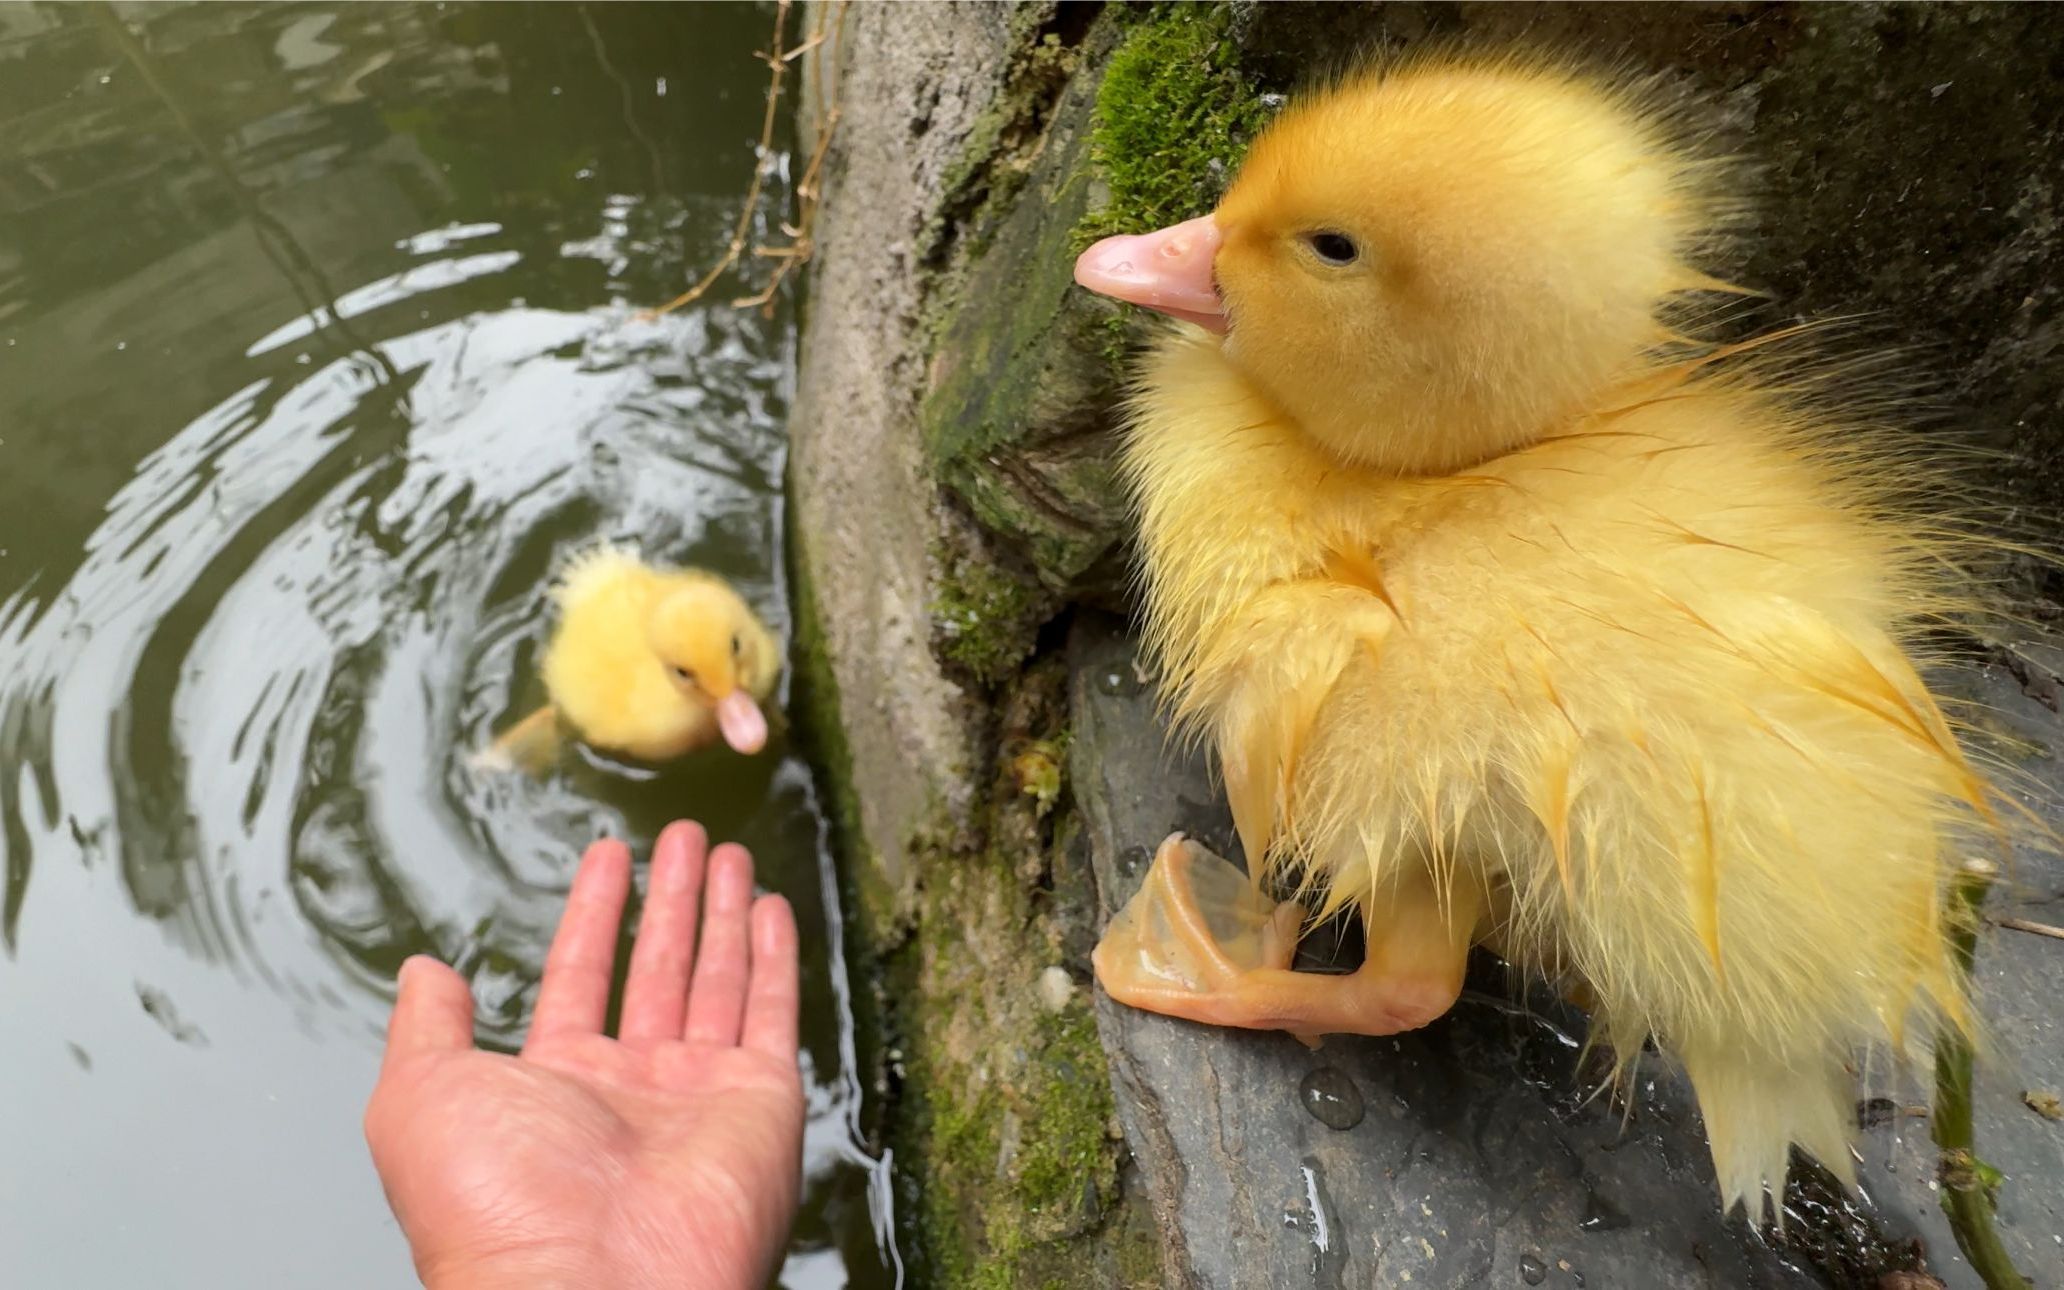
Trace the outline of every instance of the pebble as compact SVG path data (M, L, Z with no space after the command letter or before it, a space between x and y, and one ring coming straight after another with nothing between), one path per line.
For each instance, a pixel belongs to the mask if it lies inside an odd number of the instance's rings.
M1057 965L1047 967L1041 974L1038 981L1038 990L1041 1004L1048 1012L1057 1014L1065 1009L1074 996L1076 988L1072 979L1065 969Z

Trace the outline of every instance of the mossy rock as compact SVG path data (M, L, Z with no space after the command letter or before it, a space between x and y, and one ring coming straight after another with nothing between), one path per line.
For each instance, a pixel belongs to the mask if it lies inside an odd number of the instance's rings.
M1116 605L1123 587L1125 499L1115 469L1114 416L1135 331L1135 315L1074 286L1072 262L1089 241L1108 232L1147 229L1209 211L1270 110L1268 97L1240 71L1230 37L1232 11L1224 6L1171 5L1107 11L1088 31L1078 54L1079 71L1052 100L1039 141L1023 158L990 162L1023 167L1008 185L1009 200L988 200L962 237L973 253L937 328L921 431L939 480L1012 555L1015 575L1050 592L1049 607L1066 599ZM990 145L987 131L973 145Z
M1079 81L1058 102L1043 151L1018 190L1018 197L979 238L983 251L969 266L952 303L942 315L922 417L925 448L943 486L957 495L984 527L1023 555L1029 573L1052 591L1071 592L1104 558L1118 539L1124 507L1111 466L1107 411L1116 376L1110 363L1081 344L1104 313L1073 286L1068 237L1072 224L1088 210L1091 178L1083 162L1089 94Z
M943 1287L1162 1285L1159 1245L1141 1195L1120 1181L1124 1156L1109 1076L1088 989L1087 941L1080 934L1095 918L1087 861L1065 779L1065 670L1050 657L1030 666L1000 698L998 756L984 839L975 844L946 828L917 841L924 883L915 898L910 937L882 961L882 996L891 1009L889 1041L902 1091L891 1113L890 1138L898 1146L899 1209L914 1240L907 1249L915 1282ZM1060 998L1042 988L1042 978L1059 973L1070 983Z
M1093 158L1108 199L1071 229L1070 244L1077 253L1098 238L1112 234L1146 232L1211 211L1280 98L1264 88L1274 79L1245 66L1233 36L1237 11L1232 5L1182 5L1161 6L1129 24L1110 58L1097 89L1093 128Z

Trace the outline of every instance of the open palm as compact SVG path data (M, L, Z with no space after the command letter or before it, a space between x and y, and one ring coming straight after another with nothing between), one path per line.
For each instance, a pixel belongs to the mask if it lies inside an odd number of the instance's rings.
M529 1038L518 1058L473 1048L472 1003L465 980L445 965L420 957L404 965L386 1056L365 1120L373 1157L425 1284L436 1290L468 1286L764 1286L795 1210L799 1185L803 1097L797 1059L797 936L792 912L779 896L753 897L751 858L735 845L709 850L702 829L684 822L660 835L627 981L618 1039L603 1033L618 930L630 882L630 855L620 842L597 842L584 857L546 964Z

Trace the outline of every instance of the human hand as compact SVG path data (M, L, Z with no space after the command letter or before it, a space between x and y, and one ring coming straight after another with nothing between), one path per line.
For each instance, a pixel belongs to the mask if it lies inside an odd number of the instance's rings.
M374 1162L426 1286L438 1290L478 1287L758 1287L768 1283L798 1203L804 1101L798 1064L797 932L792 910L781 896L753 897L751 856L735 844L710 849L699 825L677 822L657 842L624 995L618 1039L603 1034L619 926L632 872L628 849L614 839L597 842L584 855L545 966L529 1034L520 1057L475 1050L470 987L451 967L419 955L404 964L384 1062L364 1120Z

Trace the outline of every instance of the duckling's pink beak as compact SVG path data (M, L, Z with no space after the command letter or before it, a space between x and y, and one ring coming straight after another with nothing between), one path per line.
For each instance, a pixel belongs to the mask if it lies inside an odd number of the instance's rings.
M1073 274L1077 283L1093 291L1162 312L1222 334L1227 328L1224 308L1213 279L1213 264L1223 238L1212 216L1206 215L1149 234L1114 236L1095 243L1079 257Z
M721 699L716 706L716 714L720 731L728 744L739 753L751 755L764 748L768 733L768 725L764 714L751 696L741 689Z

